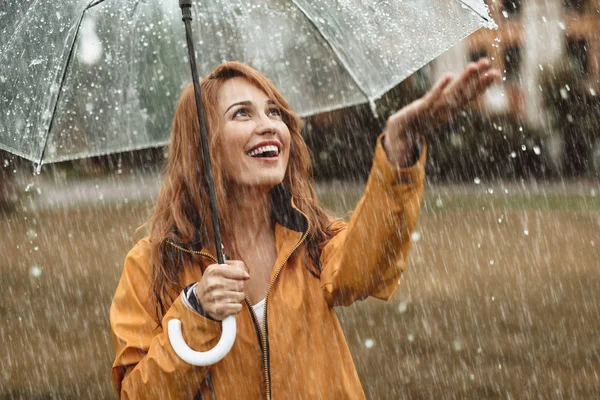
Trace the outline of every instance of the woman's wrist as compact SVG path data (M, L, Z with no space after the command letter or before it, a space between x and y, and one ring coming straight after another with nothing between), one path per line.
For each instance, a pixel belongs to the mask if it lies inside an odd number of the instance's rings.
M388 159L390 163L399 168L405 168L413 165L418 161L421 147L420 137L408 136L404 138L397 138L386 133L382 139L382 143Z

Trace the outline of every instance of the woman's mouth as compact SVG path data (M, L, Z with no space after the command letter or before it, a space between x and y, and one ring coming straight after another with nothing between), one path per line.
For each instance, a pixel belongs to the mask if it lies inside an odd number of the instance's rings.
M276 160L278 157L280 151L278 147L274 145L265 145L256 148L246 153L248 156L266 161Z

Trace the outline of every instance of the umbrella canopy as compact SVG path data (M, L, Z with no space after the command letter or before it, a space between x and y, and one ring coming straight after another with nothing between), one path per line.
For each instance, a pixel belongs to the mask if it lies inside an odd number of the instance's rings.
M175 103L181 90L189 81L189 68L181 14L176 1L148 0L63 0L59 7L52 1L3 0L0 12L0 147L40 164L163 145L168 142ZM224 61L235 60L249 64L269 77L299 114L304 116L374 100L441 53L480 27L495 27L482 0L411 0L379 2L307 0L276 1L206 0L193 8L193 27L199 72L202 76Z

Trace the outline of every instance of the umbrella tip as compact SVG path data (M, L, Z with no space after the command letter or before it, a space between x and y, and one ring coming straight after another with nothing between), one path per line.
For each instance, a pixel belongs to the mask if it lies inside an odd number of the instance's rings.
M374 99L373 98L369 98L369 104L374 117L375 118L377 119L378 118L377 107Z

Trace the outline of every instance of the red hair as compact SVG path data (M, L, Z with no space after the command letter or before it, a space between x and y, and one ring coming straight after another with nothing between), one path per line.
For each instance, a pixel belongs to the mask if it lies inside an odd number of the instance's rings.
M193 85L189 85L183 91L177 105L173 122L167 162L163 170L163 182L153 213L148 222L150 233L152 280L152 298L157 308L157 317L159 321L174 299L183 288L179 280L179 275L186 266L191 266L198 256L169 245L167 241L178 243L184 248L208 246L212 243L212 226L206 181L204 175L203 151L200 136ZM218 130L220 117L217 112L217 95L224 83L233 77L243 77L263 91L281 110L283 120L289 128L291 139L290 158L282 185L290 193L295 206L308 218L308 234L306 242L309 257L316 270L320 272L319 257L320 249L336 232L332 229L330 219L318 203L313 186L312 166L309 150L301 135L303 123L274 85L263 75L249 66L236 62L227 62L219 66L200 82L203 107L209 141L209 146L221 231L226 232L230 222L231 211L228 206L221 166L216 150L220 136ZM307 262L307 268L312 271Z

